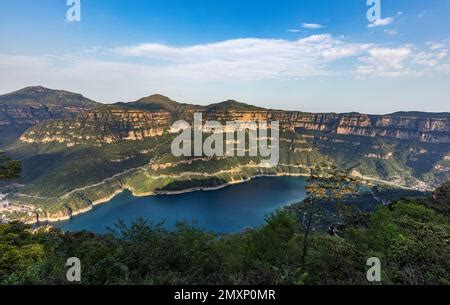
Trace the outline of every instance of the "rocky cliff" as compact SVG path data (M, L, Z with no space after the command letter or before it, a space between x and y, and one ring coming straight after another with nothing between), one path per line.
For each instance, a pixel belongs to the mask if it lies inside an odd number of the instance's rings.
M450 179L450 113L403 112L385 115L371 115L356 113L311 113L265 109L233 101L204 106L177 103L162 95L153 95L134 102L109 105L97 104L76 94L37 87L22 90L12 94L0 97L0 109L4 109L0 125L2 137L6 134L15 140L20 139L19 145L13 145L8 152L22 161L24 169L20 183L24 186L13 200L42 208L42 217L69 217L67 206L76 211L90 208L85 202L100 202L127 188L138 194L148 194L162 189L174 191L195 187L215 186L245 180L253 176L264 175L306 175L310 167L324 160L332 160L338 165L375 182L427 190ZM202 112L204 120L229 121L280 121L281 131L279 165L275 168L257 168L260 160L248 158L186 159L174 157L170 150L170 145L173 135L167 134L174 121L185 120L191 123L195 112ZM31 127L21 134L6 132L14 126Z
M355 113L341 114L328 113L319 114L299 112L282 111L262 110L243 111L230 109L217 112L210 112L207 108L204 115L207 119L225 121L233 120L252 121L280 121L282 128L299 131L305 130L332 133L343 135L354 135L372 137L389 137L404 140L414 140L431 143L450 143L450 114L446 113L396 113L388 115L371 115Z
M85 139L87 134L90 138L97 133L101 133L100 142L106 142L124 140L134 140L161 134L165 130L169 130L170 126L174 121L182 119L192 123L194 112L202 112L204 120L216 120L221 122L232 121L279 121L282 129L300 132L305 131L314 131L342 135L351 135L371 137L385 137L411 141L418 141L428 143L450 143L450 113L396 113L388 115L371 115L355 113L338 114L332 113L312 113L272 110L263 109L231 101L206 107L182 104L175 104L170 99L166 106L161 102L156 105L149 103L137 103L103 106L99 109L87 112L72 120L56 121L50 121L31 129L21 137L21 141L28 142L47 143L52 141L59 142L74 142L73 138ZM82 131L84 134L76 134Z
M48 143L52 142L65 143L68 147L88 142L103 143L115 143L127 140L139 140L162 135L173 120L171 113L164 111L156 111L152 112L116 106L104 106L99 108L81 113L74 119L66 119L52 120L36 126L30 129L21 136L20 141L28 143Z
M55 119L74 119L80 112L100 106L99 104L82 96L82 95L60 90L54 90L42 87L29 87L11 93L0 96L0 147L8 144L12 142L17 138L28 128L45 121Z
M406 113L402 113L387 115L370 115L355 113L347 114L305 114L293 115L293 127L298 129L322 131L345 135L353 135L373 137L389 137L404 140L415 140L423 142L436 143L450 143L450 114Z

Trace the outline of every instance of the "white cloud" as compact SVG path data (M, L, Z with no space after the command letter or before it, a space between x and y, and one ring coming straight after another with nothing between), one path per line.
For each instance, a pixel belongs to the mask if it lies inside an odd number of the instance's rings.
M275 39L258 39L254 38L229 40L211 44L197 45L185 47L177 47L158 44L142 44L134 46L116 49L116 52L122 56L143 57L152 60L162 60L168 63L171 70L177 71L181 74L189 74L193 77L208 78L217 78L232 77L240 79L260 79L290 77L302 77L314 75L328 75L327 63L343 58L351 57L361 53L367 45L346 43L327 34L314 35L294 41Z
M385 29L384 32L389 35L392 36L394 36L398 34L398 31L394 29Z
M445 73L450 73L450 63L446 63L446 64L441 65L436 68L437 70L437 71Z
M301 26L306 29L320 29L326 27L322 25L321 24L311 23L310 23L302 23Z
M360 77L390 77L413 76L422 76L431 75L435 73L444 72L440 67L449 63L448 56L448 50L424 51L419 51L414 45L405 45L397 48L375 47L368 50L368 55L358 58L361 64L356 67L355 72Z
M299 29L289 29L285 31L293 33L298 33L302 31Z
M295 40L247 38L226 40L214 43L185 46L174 46L151 43L120 47L112 50L98 49L87 52L54 56L27 56L0 54L0 90L7 91L28 85L41 84L56 88L78 91L79 87L87 88L89 92L96 90L104 98L106 92L110 98L126 99L127 97L179 86L196 89L208 87L212 83L235 83L244 84L248 81L295 80L320 76L335 77L345 76L362 77L393 77L425 75L447 71L449 65L448 50L441 48L431 50L428 45L423 51L413 45L404 45L388 47L376 44L347 42L344 38L337 38L329 34L321 34ZM99 98L93 94L92 98Z
M412 72L405 65L405 61L410 57L413 51L410 47L388 48L380 48L376 47L369 50L368 55L358 59L363 64L356 67L356 73L362 76L386 76L397 77L403 75L409 74Z
M436 67L440 64L441 64L443 59L445 59L448 55L448 50L438 50L440 51L432 52L424 52L424 51L417 53L414 59L414 63L416 63L420 65L431 67Z
M394 20L394 18L392 17L388 17L386 18L382 18L378 19L371 23L367 25L368 28L372 28L382 26L386 26L391 24Z
M427 42L426 45L428 45L431 50L435 50L442 49L447 47L447 44L443 42Z
M392 24L395 20L397 18L404 14L400 11L393 17L381 18L376 20L373 22L368 24L367 27L370 28L385 26Z

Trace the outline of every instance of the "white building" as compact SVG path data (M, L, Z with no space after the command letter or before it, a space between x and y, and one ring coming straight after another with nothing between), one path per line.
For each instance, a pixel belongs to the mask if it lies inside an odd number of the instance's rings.
M7 194L1 194L0 192L0 207L2 208L6 208L10 206L10 202L6 199Z

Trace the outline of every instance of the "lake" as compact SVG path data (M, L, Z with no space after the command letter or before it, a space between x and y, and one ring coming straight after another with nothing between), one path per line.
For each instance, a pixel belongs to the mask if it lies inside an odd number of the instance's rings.
M241 231L247 228L254 228L262 225L267 215L286 205L301 201L305 198L306 193L305 189L306 179L302 177L261 177L242 184L231 185L221 189L210 191L199 191L175 195L161 195L145 197L133 197L129 191L121 193L107 203L95 207L90 212L76 216L68 221L59 223L58 227L66 231L74 231L87 230L99 233L107 232L106 227L111 226L120 218L128 224L140 217L147 219L151 222L156 223L164 222L164 228L171 229L179 222L195 223L201 229L218 233L232 233Z

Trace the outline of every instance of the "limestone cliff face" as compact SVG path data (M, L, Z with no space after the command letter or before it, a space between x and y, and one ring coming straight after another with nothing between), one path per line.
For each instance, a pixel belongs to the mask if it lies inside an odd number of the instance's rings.
M160 95L153 95L134 102L99 106L81 96L63 91L55 91L40 87L32 87L6 96L0 96L0 126L20 123L28 127L46 121L28 130L20 138L23 142L34 143L60 142L72 145L92 140L99 143L109 143L124 140L136 140L159 135L170 129L170 125L177 120L185 120L192 123L194 112L202 112L204 120L215 120L224 123L228 121L279 121L282 129L295 131L316 131L333 134L373 137L385 137L430 143L450 143L450 113L436 113L406 112L387 115L371 115L356 113L337 114L333 113L310 113L264 109L230 100L222 103L205 106L200 106L178 103ZM8 101L2 104L2 100Z
M21 141L31 143L65 142L71 145L87 140L94 140L100 143L109 143L124 140L136 140L161 135L165 131L169 130L170 126L174 121L182 119L192 123L194 112L201 112L204 120L215 120L224 123L228 121L265 121L280 121L281 128L286 130L307 131L317 131L334 134L374 137L388 137L403 140L411 140L432 143L450 143L450 115L420 113L384 115L380 116L355 113L343 114L320 114L284 111L258 110L210 110L206 108L193 109L176 115L168 111L152 111L105 106L100 109L84 112L75 119L50 121L32 128L21 136Z
M300 131L304 130L325 132L346 135L352 135L374 137L389 137L404 140L414 140L431 143L450 143L450 114L407 113L401 114L383 115L379 116L355 113L343 114L321 114L281 111L235 111L209 112L206 110L203 117L209 120L228 121L280 121L281 128Z
M35 105L31 106L25 105L14 106L10 105L0 104L0 126L29 125L34 125L47 120L65 118L69 119L74 118L82 111L84 110L83 108L73 107L53 106Z
M353 135L375 137L389 137L404 140L415 140L423 142L436 143L450 143L450 115L421 113L383 115L381 116L352 113L350 114L301 114L293 124L296 128L300 129L322 131L346 135Z
M53 120L36 126L26 131L20 138L21 142L32 143L46 143L55 142L64 143L68 146L71 146L87 142L106 143L113 143L125 140L135 140L162 135L172 121L172 115L168 112L160 111L152 112L115 107L101 107L101 108L81 113L76 119L66 120Z
M82 96L82 95L60 90L54 90L42 87L28 87L21 90L0 96L0 146L12 142L29 127L48 120L59 119L73 119L81 112L98 106L99 104Z

